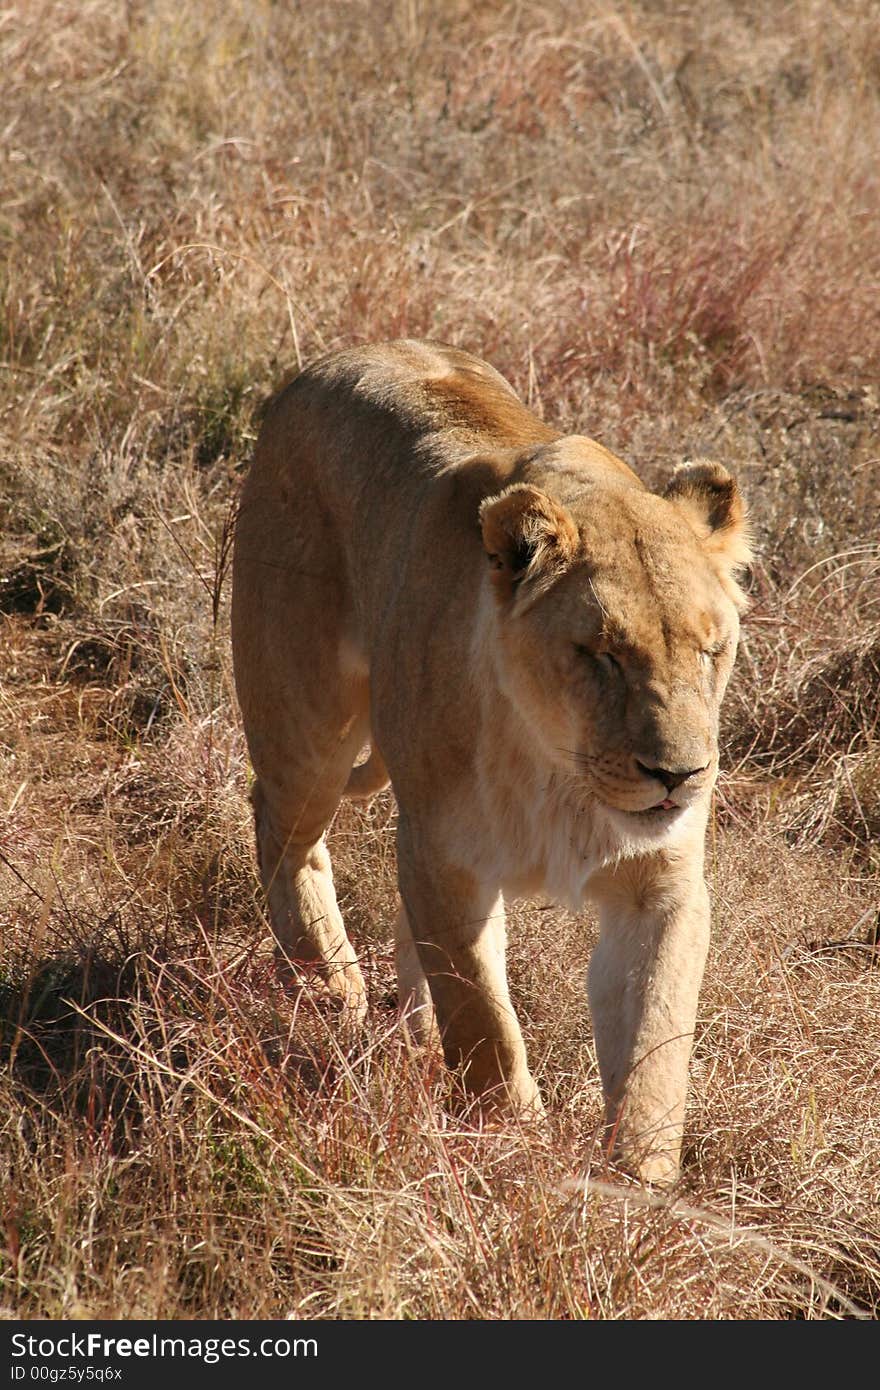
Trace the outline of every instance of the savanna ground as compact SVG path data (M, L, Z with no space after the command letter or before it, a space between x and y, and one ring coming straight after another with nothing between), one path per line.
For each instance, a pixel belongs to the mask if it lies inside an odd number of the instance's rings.
M0 509L0 864L3 1225L0 1229L0 1308L4 1317L875 1317L880 1307L880 952L876 951L880 873L880 26L873 0L519 4L366 0L271 4L253 0L19 0L0 13ZM390 797L340 812L330 836L341 903L364 956L373 1004L366 1034L348 1044L306 993L294 1002L277 985L253 860L246 757L233 699L227 630L229 535L264 397L299 363L344 343L427 334L488 357L540 413L604 441L655 483L683 456L713 455L736 472L751 503L758 552L739 666L726 706L724 763L708 849L716 928L698 1022L684 1176L672 1196L653 1196L608 1169L599 1139L600 1093L582 984L595 924L534 904L511 912L511 984L551 1115L551 1138L462 1131L444 1111L441 1069L409 1048L391 1007L395 807Z

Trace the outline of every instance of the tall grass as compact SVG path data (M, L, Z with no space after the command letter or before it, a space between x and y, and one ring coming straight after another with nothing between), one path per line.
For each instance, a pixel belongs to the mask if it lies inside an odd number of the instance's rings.
M869 0L763 5L337 3L306 5L30 0L2 16L0 279L0 1043L2 1047L0 1305L3 1316L831 1317L878 1313L877 932L880 812L880 430L880 224L875 132L880 124L880 38ZM411 1050L393 1012L394 801L340 810L330 837L341 904L364 957L372 1010L364 1036L345 1040L307 989L293 999L278 986L253 866L245 752L234 709L226 626L230 524L265 394L300 363L341 344L403 334L433 335L489 357L538 412L617 448L653 483L683 456L713 455L736 471L748 496L759 547L742 653L726 710L726 761L709 842L716 935L701 1006L684 1177L670 1198L653 1198L610 1170L599 1137L600 1093L582 987L595 925L530 903L511 912L511 984L550 1111L550 1133L475 1134L452 1119L437 1057Z

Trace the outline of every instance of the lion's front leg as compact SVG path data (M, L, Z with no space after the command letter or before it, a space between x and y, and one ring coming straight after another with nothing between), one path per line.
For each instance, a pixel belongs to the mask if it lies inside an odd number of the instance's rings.
M701 864L687 865L669 853L622 864L616 871L603 874L594 887L600 915L600 938L589 968L589 998L608 1121L617 1157L643 1180L662 1183L674 1180L678 1172L689 1068L699 991L709 942L710 911Z
M398 834L398 854L401 895L420 964L429 985L446 1062L459 1075L466 1094L476 1100L485 1116L515 1112L542 1113L537 1087L529 1071L521 1031L509 997L505 958L506 937L503 903L499 893L486 888L474 875L430 853L428 838L413 834L402 818Z

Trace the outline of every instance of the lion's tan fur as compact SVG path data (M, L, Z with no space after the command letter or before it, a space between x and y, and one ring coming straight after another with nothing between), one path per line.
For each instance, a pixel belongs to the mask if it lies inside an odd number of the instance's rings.
M620 1158L647 1179L666 1180L677 1171L692 1033L710 925L702 846L716 768L718 709L735 653L741 597L733 572L748 557L742 505L730 476L716 464L687 465L674 474L664 497L649 493L628 467L592 439L560 435L529 412L493 368L455 349L408 341L344 351L303 372L269 407L242 499L235 549L233 628L236 681L256 779L254 796L260 864L284 970L312 963L356 1019L365 1010L364 980L338 911L323 834L343 792L367 796L390 776L399 805L398 859L402 903L396 933L401 1001L416 1032L429 1033L435 1014L447 1060L484 1108L541 1108L508 992L504 964L504 899L543 891L577 910L587 898L598 906L601 936L590 967L589 996L609 1121ZM366 740L374 750L368 763L351 769Z

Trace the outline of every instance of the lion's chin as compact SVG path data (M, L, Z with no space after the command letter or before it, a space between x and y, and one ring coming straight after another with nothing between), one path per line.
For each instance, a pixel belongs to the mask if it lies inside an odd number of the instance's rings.
M652 807L637 811L623 810L605 803L600 803L602 813L619 843L623 853L633 853L675 837L692 821L693 805L680 806L668 799Z

